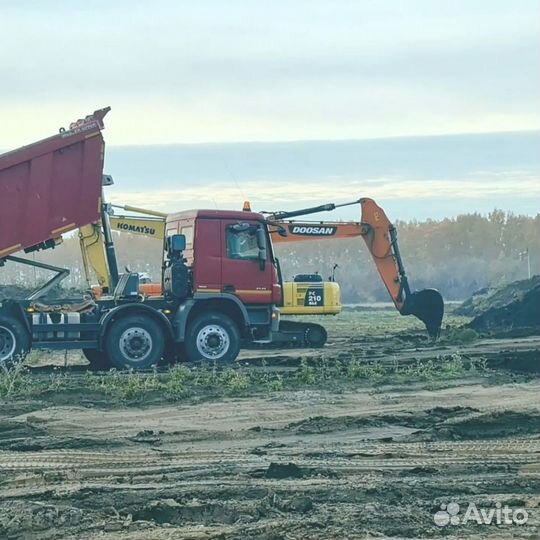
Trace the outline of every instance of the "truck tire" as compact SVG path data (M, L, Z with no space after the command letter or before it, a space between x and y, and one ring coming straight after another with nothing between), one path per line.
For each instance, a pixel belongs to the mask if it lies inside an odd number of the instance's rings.
M0 364L8 367L20 361L22 361L30 349L30 336L28 331L24 324L16 318L9 316L0 314Z
M120 369L146 369L159 364L165 350L165 338L164 333L160 325L150 317L144 314L132 314L116 320L111 325L105 339L104 351L114 366Z
M186 359L191 362L213 362L224 364L234 362L240 350L240 333L238 328L231 318L218 312L211 312L200 315L189 325L184 346Z
M89 369L93 371L104 371L110 369L111 363L107 355L104 351L99 351L95 349L82 349L83 356L90 362Z

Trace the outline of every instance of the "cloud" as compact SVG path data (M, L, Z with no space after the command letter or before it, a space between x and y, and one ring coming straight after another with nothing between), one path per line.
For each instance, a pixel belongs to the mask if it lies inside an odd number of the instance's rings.
M488 182L482 181L476 182L472 179L462 180L439 180L428 182L401 178L379 179L356 181L341 181L337 177L333 183L325 182L312 183L289 181L270 184L256 181L233 185L215 184L177 189L164 189L137 191L117 190L111 191L108 197L114 204L128 204L170 212L193 208L211 207L240 209L244 200L250 200L256 209L272 211L280 209L280 205L290 205L292 201L296 206L315 205L331 202L347 201L366 196L381 201L422 202L437 201L453 201L457 208L462 201L493 201L493 207L505 199L540 199L540 177L523 175L516 176L503 175Z
M2 7L3 32L0 36L0 68L3 76L0 88L0 147L9 147L27 141L28 135L49 125L55 127L101 106L112 104L110 141L118 144L211 141L347 138L539 128L540 122L537 102L540 83L540 6L535 1L469 0L442 2L423 0L363 2L310 0L262 2L203 0L189 3L166 0L159 2L98 1L86 4L60 0L56 2L11 2Z

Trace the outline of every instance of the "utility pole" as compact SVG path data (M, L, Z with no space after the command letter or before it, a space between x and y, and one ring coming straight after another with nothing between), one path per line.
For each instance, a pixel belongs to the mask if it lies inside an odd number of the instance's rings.
M531 277L531 270L530 259L530 255L528 247L524 251L519 254L521 260L524 260L526 257L527 262L527 266L528 278L529 280Z

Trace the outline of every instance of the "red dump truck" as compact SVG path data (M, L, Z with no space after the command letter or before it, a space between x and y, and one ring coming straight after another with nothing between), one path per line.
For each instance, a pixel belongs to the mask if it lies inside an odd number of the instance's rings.
M249 211L196 210L171 214L166 223L161 295L147 298L140 294L138 273L124 273L119 277L107 207L103 201L102 186L112 183L112 178L103 174L104 142L101 132L109 107L97 111L51 137L0 156L0 264L31 264L50 270L55 275L25 300L0 300L0 362L9 363L21 358L32 348L57 349L81 349L94 367L105 368L112 364L120 368L142 369L180 357L192 361L230 362L236 358L242 343L296 342L308 345L321 334L319 325L289 321L281 325L279 307L283 301L281 273L272 249L271 234L285 232L261 214ZM111 290L100 298L56 299L51 304L43 299L50 288L70 271L14 255L54 247L65 233L91 224L99 227L104 239L104 249L112 280ZM411 293L399 255L393 227L381 225L384 212L369 199L370 217L364 224L374 244L385 243L386 256L378 258L392 261L392 278L401 314L413 314L425 321L431 333L438 331L442 317L442 300L439 293Z

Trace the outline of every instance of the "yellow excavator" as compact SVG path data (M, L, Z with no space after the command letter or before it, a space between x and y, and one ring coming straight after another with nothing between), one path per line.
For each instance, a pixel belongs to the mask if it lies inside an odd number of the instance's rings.
M437 337L440 331L444 310L443 299L439 292L433 289L410 292L397 242L397 232L382 209L372 199L364 198L337 205L332 203L290 212L264 212L274 244L329 239L362 237L366 244L384 284L397 309L402 315L413 314L424 322L430 336ZM113 230L152 237L164 243L166 235L165 227L167 214L132 206L104 205L102 219L109 221L110 227L103 227L98 224L81 228L79 234L84 266L87 280L90 284L90 266L97 275L98 286L93 288L96 295L109 292L118 278L118 269L109 265L108 261L115 259L106 255L107 249L113 249L113 239L105 236L104 231ZM340 287L333 277L326 282L317 274L299 274L290 282L283 282L283 304L280 308L282 315L317 315L338 314L342 309ZM323 221L294 221L295 217L330 211L348 205L361 205L363 219L357 222ZM148 296L157 296L161 294L161 283L141 282L140 292ZM115 215L115 209L140 215ZM243 209L251 212L250 203L245 201ZM320 341L322 345L326 340L325 334Z
M113 284L118 281L118 269L115 265L116 257L107 257L107 249L113 249L113 239L106 234L107 231L127 232L157 239L163 243L165 238L165 222L167 214L160 212L128 205L122 205L104 204L101 218L109 222L109 227L104 227L99 223L91 224L79 229L79 239L85 275L88 286L92 288L97 295L112 292ZM160 294L161 284L144 283L145 287L144 293L149 295ZM128 215L116 215L114 208L127 212L139 214L138 216ZM97 277L97 285L92 284L91 268ZM110 261L113 261L111 269Z

